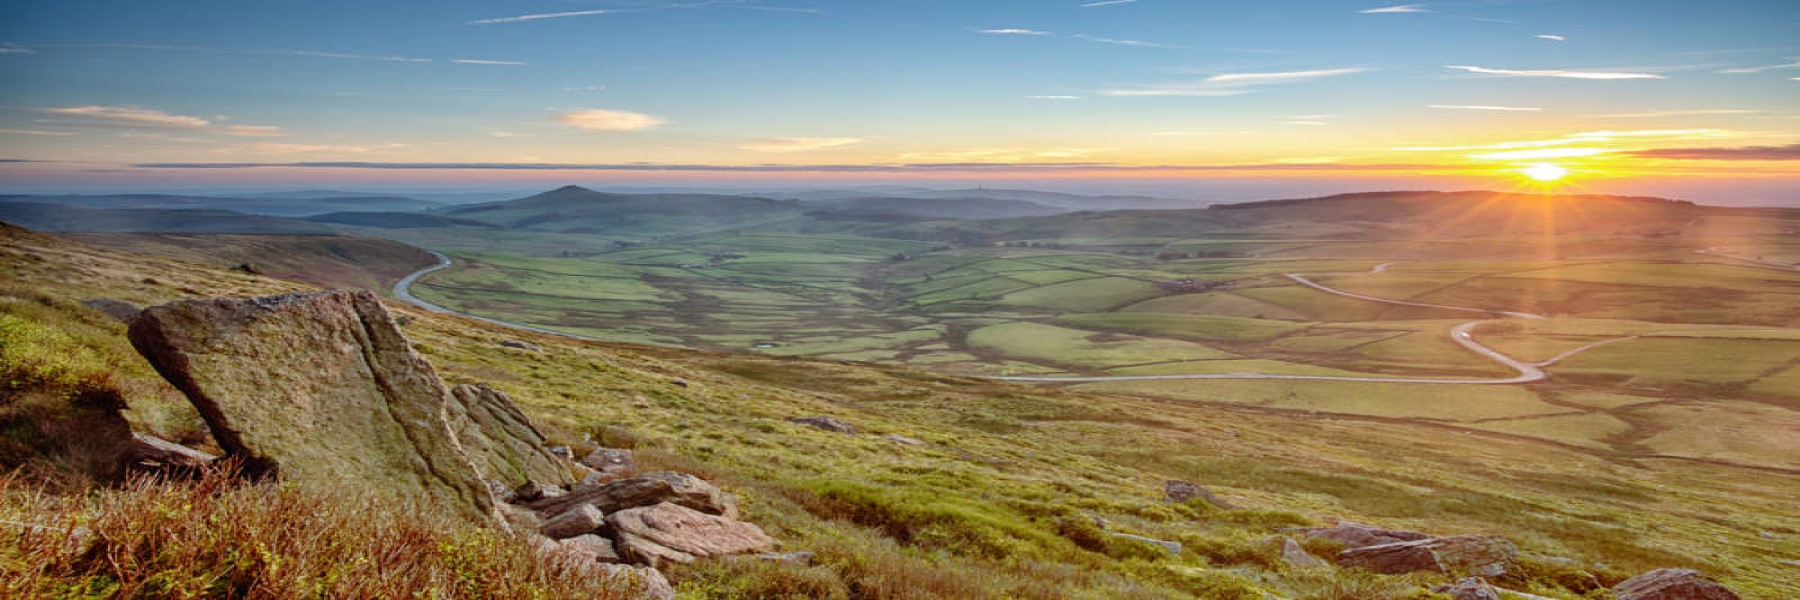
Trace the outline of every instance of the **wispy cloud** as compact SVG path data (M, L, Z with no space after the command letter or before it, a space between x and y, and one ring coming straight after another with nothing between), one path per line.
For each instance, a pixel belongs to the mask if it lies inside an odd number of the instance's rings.
M501 60L465 59L455 59L450 62L458 64L481 65L514 66L522 66L529 64L525 62Z
M1100 148L1060 147L1040 148L984 147L976 148L907 152L898 156L899 160L909 163L965 164L974 163L1029 163L1049 161L1064 161L1082 158L1108 150Z
M1538 34L1533 37L1540 39L1559 42L1566 41L1566 37L1561 35L1545 34Z
M607 86L593 85L588 86L574 86L562 88L562 91L569 92L582 92L603 91L607 89Z
M1397 5L1356 11L1361 14L1383 14L1406 13L1417 13L1432 12L1424 8L1425 5L1419 4L1413 4L1409 5Z
M63 124L88 127L189 131L196 131L237 136L280 136L286 133L282 128L274 126L240 125L221 124L205 118L172 114L155 110L125 106L77 106L33 109L36 113L71 119Z
M1089 8L1127 4L1136 2L1138 0L1100 0L1102 1L1089 2L1078 5L1083 8Z
M370 152L372 148L361 146L312 144L274 143L256 143L245 145L218 149L222 153L230 153L244 151L273 154L306 153L320 153L325 152L358 154Z
M987 29L977 30L980 33L1003 35L1047 36L1052 32L1038 30L1018 28L1000 28L996 29Z
M577 11L528 14L509 17L494 18L470 21L465 24L473 25L501 24L541 20L600 15L615 12L610 10L588 10L586 11Z
M1554 70L1520 70L1487 68L1478 66L1446 65L1445 68L1480 74L1519 77L1544 77L1601 80L1665 79L1665 76L1649 73L1588 71Z
M1082 96L1070 95L1032 95L1024 97L1028 99L1043 100L1081 100Z
M651 115L629 111L605 109L587 109L563 112L553 117L554 121L586 132L616 132L637 131L651 129L666 123L665 119Z
M1783 146L1755 146L1728 148L1676 148L1633 151L1625 153L1637 157L1683 160L1746 160L1753 161L1800 160L1800 143Z
M269 50L262 53L284 54L295 56L359 60L367 60L387 62L426 63L432 62L432 59L400 56L394 55L370 55L302 50Z
M1260 84L1269 83L1283 83L1359 73L1367 71L1361 68L1342 68L1334 69L1276 72L1244 73L1232 73L1216 75L1208 78L1204 81L1214 83Z
M8 42L0 42L0 55L12 55L35 54L34 50Z
M1544 140L1515 141L1476 145L1434 146L1408 146L1387 148L1392 151L1415 152L1441 152L1499 150L1514 150L1609 142L1619 138L1713 139L1730 137L1732 132L1716 129L1681 129L1677 130L1663 130L1591 131L1568 134L1560 138Z
M1758 113L1763 111L1744 109L1681 109L1679 110L1666 110L1596 115L1600 118L1653 118L1687 116L1704 116L1750 114Z
M1150 137L1192 137L1248 134L1248 131L1160 131L1150 133Z
M1501 111L1524 112L1534 112L1541 111L1544 109L1537 107L1521 107L1490 105L1428 105L1427 108L1437 109L1483 111Z
M741 149L758 152L785 153L812 151L856 145L864 143L864 139L851 137L793 137L791 138L768 138L740 146Z
M20 129L0 129L0 134L9 135L51 136L70 136L79 135L79 132L52 131Z
M1089 34L1076 34L1073 38L1081 40L1099 43L1138 47L1161 48L1181 48L1181 46L1161 43L1138 40L1113 38L1088 35Z
M1512 151L1470 155L1470 158L1478 160L1506 161L1515 160L1536 160L1541 159L1585 157L1608 153L1609 150L1598 148L1547 148L1540 149Z
M1214 75L1193 83L1102 90L1101 95L1121 97L1221 97L1241 95L1251 92L1247 88L1265 85L1295 83L1317 79L1365 72L1369 69L1355 68L1273 72L1245 72Z
M1727 74L1741 74L1760 73L1765 71L1783 69L1800 68L1800 60L1781 64L1751 67L1746 67L1725 69L1717 72Z

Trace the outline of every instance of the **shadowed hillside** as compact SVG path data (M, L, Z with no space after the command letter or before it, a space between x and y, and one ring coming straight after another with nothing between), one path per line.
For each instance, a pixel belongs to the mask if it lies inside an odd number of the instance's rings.
M87 244L141 254L164 257L219 269L245 268L270 277L305 282L323 287L368 289L386 294L394 283L413 271L435 263L436 259L428 253L412 246L387 240L334 235L118 234L67 234L63 237Z
M715 230L789 219L800 216L805 210L798 203L751 197L698 194L658 194L636 195L603 193L576 186L566 187L511 201L456 207L444 210L441 214L524 230L566 233L604 234L649 237Z

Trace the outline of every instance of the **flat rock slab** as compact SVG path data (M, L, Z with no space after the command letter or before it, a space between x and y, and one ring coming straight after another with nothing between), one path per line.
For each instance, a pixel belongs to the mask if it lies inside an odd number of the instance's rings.
M1739 600L1739 596L1728 588L1704 578L1699 572L1688 569L1657 569L1629 579L1614 587L1613 591L1619 600Z
M1500 577L1515 569L1517 549L1510 541L1494 536L1469 535L1445 537L1368 546L1346 550L1338 555L1337 562L1342 567L1362 568L1375 573L1396 574L1425 571L1445 573L1454 576Z
M368 291L331 291L245 299L229 298L184 301L147 308L131 323L129 339L159 372L193 401L223 449L242 460L250 474L275 476L283 480L376 491L429 510L489 521L496 519L491 496L444 416L451 396L430 364L412 350L376 297Z
M1337 525L1327 528L1308 528L1292 530L1304 534L1307 538L1323 539L1341 543L1348 549L1407 541L1423 540L1432 537L1424 533L1399 530L1391 530L1349 521L1340 521Z
M500 482L510 490L534 481L543 484L567 485L575 482L573 476L565 461L550 452L545 445L545 438L511 399L502 392L487 387L464 384L452 387L446 415L458 439L484 476Z
M768 552L774 541L755 525L701 512L671 503L662 504L625 510L608 515L606 520L617 537L622 553L635 560L654 566L667 562L687 563L699 558Z

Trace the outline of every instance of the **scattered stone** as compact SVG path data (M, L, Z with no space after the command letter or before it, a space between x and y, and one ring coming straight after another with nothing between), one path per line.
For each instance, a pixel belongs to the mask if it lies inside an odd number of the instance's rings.
M503 483L497 480L484 478L483 483L496 503L506 504L516 501L516 494L514 490L509 488Z
M1687 569L1657 569L1637 576L1620 583L1612 590L1619 600L1739 600L1739 596L1728 588L1704 578L1698 571Z
M133 432L129 442L125 444L120 453L120 459L127 469L146 472L188 474L195 474L217 458L213 455L149 435Z
M562 548L562 553L578 560L603 563L616 563L621 562L621 558L616 551L612 541L602 536L591 534L585 534L557 541Z
M1468 577L1456 583L1441 585L1432 588L1433 592L1447 595L1456 600L1501 600L1501 596L1498 590L1479 577Z
M507 503L501 503L496 506L504 522L508 524L513 531L535 532L542 526L543 520L538 514L523 507Z
M573 478L563 462L544 448L545 438L511 399L504 393L488 387L464 384L451 388L451 401L446 406L446 416L464 449L485 476L500 481L507 489L519 487L528 481L537 481L560 485L573 483Z
M237 271L249 274L262 274L262 271L255 264L246 262L234 266L229 270Z
M526 503L525 506L544 514L559 514L580 505L591 505L607 513L660 503L677 495L672 485L666 481L641 477L635 477L610 482L597 486L576 488L563 495Z
M1337 562L1340 566L1362 568L1375 573L1396 574L1423 571L1433 571L1458 576L1500 577L1514 570L1517 553L1516 547L1507 540L1494 536L1466 535L1399 542L1348 549L1338 555Z
M755 525L701 512L671 503L662 503L652 506L635 508L612 513L606 519L617 537L622 554L637 562L656 567L666 562L687 563L699 558L766 552L773 546L773 540Z
M502 347L525 350L536 352L541 352L542 348L535 344L517 340L506 340L499 343Z
M464 451L444 416L450 396L431 365L414 352L372 292L336 290L245 299L227 298L184 301L147 308L130 324L129 340L165 378L186 394L205 419L218 443L231 455L242 459L247 474L336 487L359 487L397 495L424 510L490 522L496 519L492 500L471 457Z
M559 540L592 533L600 528L605 522L606 515L600 510L591 505L584 504L545 520L539 528L541 534L552 539Z
M596 471L584 479L583 483L587 483L597 475L600 481L608 481L627 476L636 470L635 460L632 451L628 449L599 448L581 459L579 463Z
M98 298L82 301L83 305L102 313L121 322L129 323L141 312L142 307L129 302L107 298Z
M1772 540L1780 539L1780 536L1771 532L1765 531L1760 531L1758 534L1760 538Z
M787 419L791 422L810 426L835 433L852 434L857 433L857 429L852 425L842 420L833 417L823 416L813 416L811 417L799 417Z
M896 434L883 435L883 439L899 444L911 446L922 446L927 445L925 441Z
M722 491L711 483L690 474L671 472L655 472L641 475L642 478L667 482L675 494L662 500L706 513L722 516L735 520L739 515L735 497Z
M609 579L617 580L621 586L631 593L631 597L647 600L673 600L676 592L661 572L651 568L615 564L599 563L597 567L602 576Z
M543 484L536 481L528 481L514 491L514 502L532 502L548 498L555 498L565 493L561 487L550 484Z
M1431 538L1427 534L1416 532L1383 529L1364 524L1341 520L1336 526L1327 528L1306 528L1286 531L1302 533L1309 538L1330 540L1342 544L1349 549L1407 541L1415 541Z
M687 381L677 379L672 381L671 383L676 386L684 388L688 388L690 385Z
M1118 538L1132 540L1149 544L1159 547L1173 556L1179 556L1183 546L1180 542L1161 540L1138 535L1115 532L1107 532L1108 535Z
M1216 507L1223 509L1236 509L1233 505L1219 497L1210 490L1201 485L1190 482L1178 480L1170 480L1165 483L1165 498L1167 502L1178 503L1186 502L1195 498L1199 498Z
M757 561L780 563L802 566L809 566L813 564L815 557L815 553L810 551L795 551L797 552L773 553L766 553L758 554L753 557Z
M547 451L553 455L566 460L574 460L574 455L573 450L570 446L564 445L548 446Z
M1281 535L1282 545L1280 552L1281 559L1288 565L1299 568L1317 568L1331 566L1328 562L1309 553L1293 538Z

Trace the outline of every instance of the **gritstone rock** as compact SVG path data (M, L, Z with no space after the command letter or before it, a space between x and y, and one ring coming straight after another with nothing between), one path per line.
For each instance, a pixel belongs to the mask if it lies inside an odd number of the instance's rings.
M1458 576L1500 577L1514 570L1517 551L1513 544L1499 537L1470 535L1445 537L1368 546L1346 550L1337 556L1337 563L1344 567L1359 567L1376 573L1397 574L1421 571L1433 571Z
M655 567L666 562L687 563L699 558L766 552L772 548L774 541L755 525L704 513L671 503L625 510L608 515L606 520L614 532L622 554L635 561Z
M464 384L452 387L446 415L463 448L486 477L499 481L508 489L519 487L530 481L564 485L574 482L569 469L544 447L544 437L509 397L500 391L485 387Z
M338 290L247 299L229 298L184 301L146 308L131 325L129 335L133 344L162 375L187 395L203 416L221 447L243 460L248 474L276 476L285 481L359 487L403 499L423 509L491 522L496 519L491 498L475 466L444 418L450 395L429 363L413 352L373 293Z
M1699 572L1688 569L1657 569L1623 581L1612 589L1619 600L1738 600L1739 596L1727 588L1704 578Z
M806 425L827 431L838 433L853 434L857 433L857 429L852 425L837 418L824 416L814 416L812 417L800 417L788 419L791 422Z

